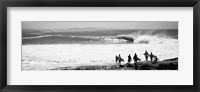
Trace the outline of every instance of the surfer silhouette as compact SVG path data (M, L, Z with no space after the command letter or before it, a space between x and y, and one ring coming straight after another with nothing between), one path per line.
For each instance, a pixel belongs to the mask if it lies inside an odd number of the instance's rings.
M137 71L137 60L139 60L139 57L138 59L136 52L133 58L134 60L135 71L136 69Z
M158 61L157 55L156 57L154 54L154 61Z
M128 56L128 62L129 64L132 60L130 53Z
M115 62L117 63L119 59L117 55L115 57Z
M121 63L123 60L121 57L120 53L118 57L119 65L121 65Z
M151 62L152 61L154 56L151 51L150 58Z
M133 58L135 64L136 63L138 62L136 61L140 59L138 58L136 52Z
M148 61L149 54L146 49L144 54L146 61Z

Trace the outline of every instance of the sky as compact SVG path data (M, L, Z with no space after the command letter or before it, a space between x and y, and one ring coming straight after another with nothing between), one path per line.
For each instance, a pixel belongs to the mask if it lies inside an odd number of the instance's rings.
M178 29L178 21L115 21L117 22L111 21L99 21L95 22L89 21L81 21L83 22L77 21L22 21L22 29L60 29L77 28L103 28L120 29Z

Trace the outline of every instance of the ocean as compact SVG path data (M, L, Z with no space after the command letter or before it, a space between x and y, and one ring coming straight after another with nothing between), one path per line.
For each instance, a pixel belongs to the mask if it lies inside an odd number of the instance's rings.
M178 58L178 29L109 29L87 28L72 28L70 29L44 29L40 30L30 29L22 30L22 70L47 70L54 69L60 67L73 67L87 65L104 65L115 64L115 56L120 54L125 61L122 63L127 63L128 57L130 53L132 58L135 52L141 60L140 62L145 62L144 53L146 49L149 53L151 52L158 57L159 61L172 58Z

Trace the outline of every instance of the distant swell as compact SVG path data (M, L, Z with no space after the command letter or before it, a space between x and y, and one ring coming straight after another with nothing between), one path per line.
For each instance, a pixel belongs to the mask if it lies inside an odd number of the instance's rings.
M88 43L97 42L101 40L101 38L99 37L85 37L71 36L55 35L44 35L44 36L28 37L26 37L22 38L22 43L25 44L65 44L80 43Z
M50 37L54 37L55 35L43 35L41 36L29 37L24 37L21 39L34 39L41 38ZM63 36L61 35L60 35L61 38ZM56 35L57 36L59 37L59 35Z

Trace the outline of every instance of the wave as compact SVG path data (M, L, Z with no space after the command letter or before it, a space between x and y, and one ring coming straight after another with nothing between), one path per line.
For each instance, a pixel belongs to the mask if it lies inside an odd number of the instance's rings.
M62 35L55 36L49 35L45 35L43 36L31 37L27 37L22 39L22 44L128 44L126 43L132 44L143 44L158 43L160 44L172 39L173 38L163 38L154 36L142 35L135 38L134 36L127 35L123 35L111 37L110 36L100 37L93 36L89 37L83 36L60 36ZM173 39L176 40L178 39Z
M54 35L43 35L41 36L28 37L24 37L21 39L35 39L40 38L51 37L56 36ZM55 35L58 36L59 37L60 36L61 38L62 35Z
M178 38L178 30L134 30L129 32L129 31L122 33L124 32L119 32L117 35L116 32L109 36L89 36L92 35L88 33L88 36L80 36L72 35L58 34L46 35L42 34L37 36L23 37L22 40L22 44L128 44L126 43L141 44L158 43L160 44L172 39L177 40ZM114 34L116 35L113 35Z
M23 37L22 40L22 44L67 44L78 43L82 44L80 43L92 43L101 41L103 38L101 37L94 37L78 36L73 36L57 35L43 35L43 36L27 37Z
M178 40L178 30L147 30L149 31L145 30L141 30L139 31L127 34L118 35L117 38L124 39L128 41L129 42L137 43L142 44L157 43L163 43L167 40L173 40L171 39Z
M176 38L178 35L178 30L174 30L170 29L172 30L165 29L159 30L160 29L152 30L154 29L150 30L146 31L148 30L141 30L137 32L137 36L145 35L152 36L160 37L165 38Z
M127 43L133 43L134 41L134 37L127 35L119 35L115 37L118 39L122 39L127 41Z

